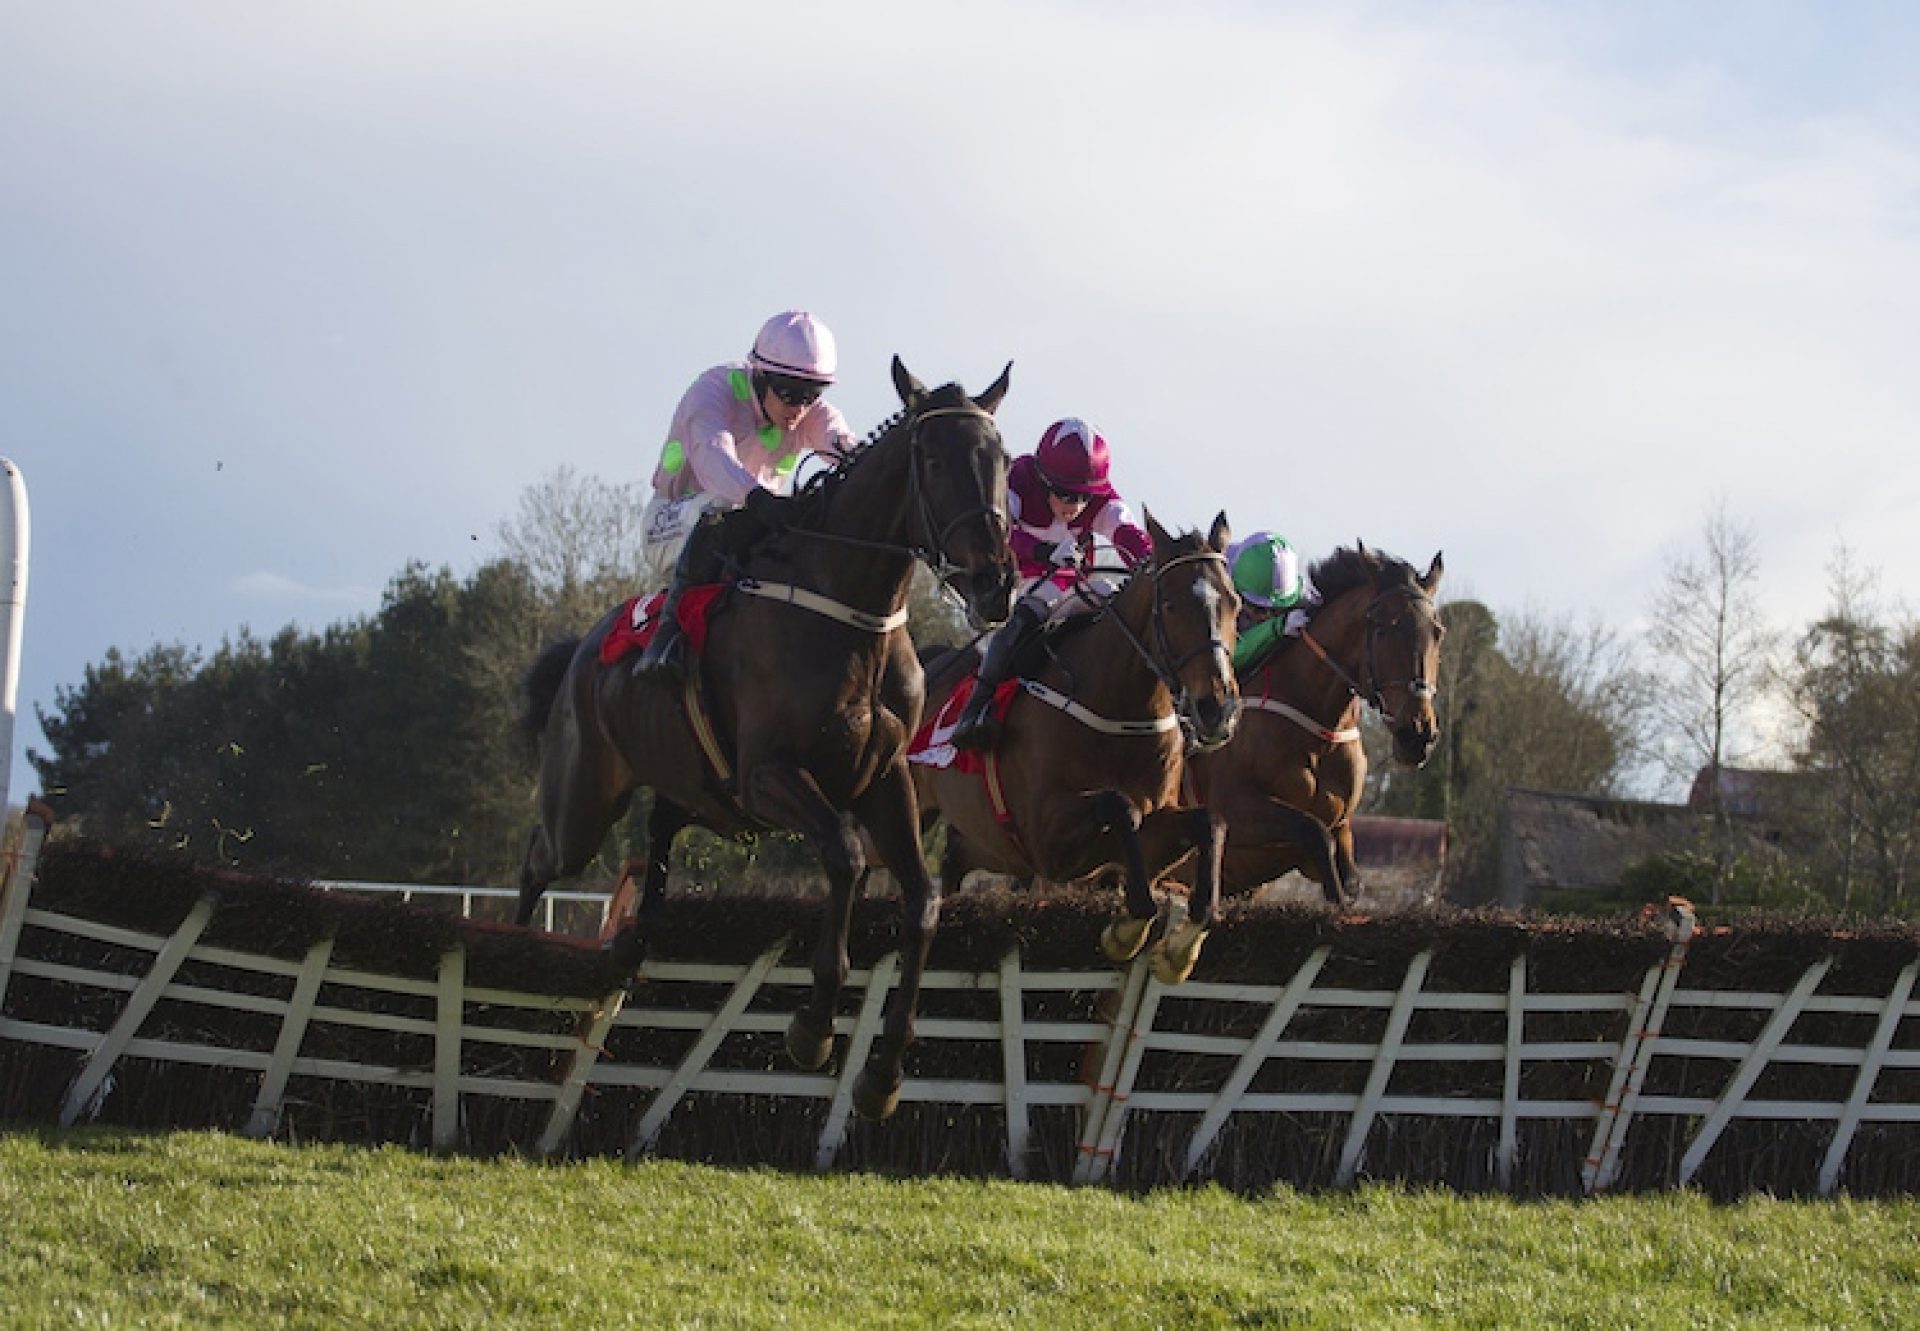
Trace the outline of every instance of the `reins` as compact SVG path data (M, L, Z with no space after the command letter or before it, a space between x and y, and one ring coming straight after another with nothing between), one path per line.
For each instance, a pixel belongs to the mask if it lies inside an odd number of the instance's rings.
M1097 730L1111 734L1160 734L1179 726L1192 733L1190 717L1194 701L1177 677L1180 669L1197 654L1212 653L1222 658L1231 673L1231 654L1210 624L1207 643L1197 645L1168 664L1162 663L1173 651L1166 629L1161 577L1183 564L1204 562L1226 563L1223 554L1208 550L1184 554L1162 563L1155 562L1145 571L1151 580L1150 621L1156 649L1150 651L1115 608L1120 595L1103 596L1083 570L1075 568L1076 594L1095 604L1108 616L1158 683L1167 690L1174 702L1174 712L1148 721L1107 721L1062 695L1028 685L1028 692ZM1086 718L1093 717L1105 723L1097 725Z
M1409 586L1398 586L1376 593L1362 616L1366 629L1362 650L1362 670L1366 683L1359 682L1331 655L1305 626L1297 634L1318 659L1336 675L1352 696L1360 699L1373 708L1390 728L1398 723L1398 718L1385 704L1385 690L1393 688L1405 689L1409 702L1437 697L1434 683L1417 674L1407 679L1383 684L1378 680L1376 642L1381 631L1390 625L1382 622L1377 612L1382 603L1392 597L1404 597L1416 604L1432 608L1432 601L1422 590Z
M945 541L956 528L985 514L1003 538L1008 518L991 503L978 503L939 526L922 476L924 461L920 431L926 420L947 416L975 417L997 432L991 414L970 403L964 406L933 407L911 412L902 411L876 429L868 441L845 456L841 464L819 482L822 507L831 502L832 490L825 488L843 479L884 440L901 427L908 431L910 497L922 538L918 543L906 544L869 540L797 525L785 528L786 534L824 543L906 557L922 562L950 596L953 577L965 571L946 554ZM806 589L762 582L750 587L747 579L736 585L750 594L782 600L872 632L885 632L905 624L908 617L904 607L885 617L851 607Z

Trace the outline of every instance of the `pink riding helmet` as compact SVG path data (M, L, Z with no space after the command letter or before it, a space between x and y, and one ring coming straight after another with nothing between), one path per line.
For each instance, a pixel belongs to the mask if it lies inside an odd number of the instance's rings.
M834 337L826 325L806 311L785 311L767 320L756 337L749 358L750 365L757 371L823 383L833 383L837 367L837 350Z
M1044 433L1035 451L1035 463L1043 479L1052 489L1111 499L1116 494L1109 480L1110 456L1107 441L1092 426L1077 418L1065 418L1054 423Z

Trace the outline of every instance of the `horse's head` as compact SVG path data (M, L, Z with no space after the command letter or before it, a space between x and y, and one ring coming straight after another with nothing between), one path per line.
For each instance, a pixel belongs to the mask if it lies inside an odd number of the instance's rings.
M1135 575L1151 581L1153 649L1161 670L1168 679L1191 744L1204 751L1219 748L1232 738L1241 705L1231 659L1236 640L1239 600L1223 553L1231 536L1224 512L1218 515L1205 538L1197 533L1172 536L1147 513L1145 520L1152 543L1152 561Z
M1364 689L1392 733L1395 755L1403 762L1418 768L1428 759L1439 736L1434 704L1441 641L1445 632L1432 597L1444 571L1442 556L1436 553L1425 575L1417 575L1411 565L1397 559L1377 555L1361 546L1361 554L1378 559L1373 597L1365 612L1366 640L1363 668Z
M1008 544L1007 485L1009 461L993 416L1009 386L1011 364L984 393L971 398L955 383L930 391L895 357L891 369L901 399L912 451L911 478L926 557L936 574L963 597L969 618L976 628L1003 622L1010 613L1018 570Z

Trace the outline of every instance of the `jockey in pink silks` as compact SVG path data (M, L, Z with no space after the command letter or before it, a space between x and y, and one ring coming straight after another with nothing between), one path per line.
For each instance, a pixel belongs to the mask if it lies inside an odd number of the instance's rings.
M765 322L746 360L716 366L702 373L680 399L652 481L655 494L645 510L642 558L652 588L667 583L667 599L659 615L660 626L636 672L676 678L682 670L683 639L675 612L685 588L722 580L728 554L785 525L793 473L801 457L811 453L844 454L857 442L840 411L821 397L837 371L837 346L827 326L805 311L784 311ZM739 511L724 527L721 517Z
M1066 417L1045 431L1034 453L1015 459L1009 473L1010 542L1023 582L1030 583L1009 618L988 643L976 683L950 740L958 748L980 749L990 746L997 726L990 707L995 690L1008 677L1019 650L1052 619L1091 613L1119 589L1119 580L1103 574L1086 575L1084 594L1076 567L1090 554L1095 537L1109 541L1130 570L1151 554L1151 540L1111 485L1109 445L1102 435L1081 419Z

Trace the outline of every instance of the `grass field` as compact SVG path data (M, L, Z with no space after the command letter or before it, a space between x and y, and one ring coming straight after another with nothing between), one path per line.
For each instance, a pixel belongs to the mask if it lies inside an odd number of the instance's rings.
M23 1131L0 1132L0 1323L7 1327L1002 1327L1912 1327L1920 1325L1920 1201L1789 1203L1760 1199L1719 1207L1691 1195L1538 1203L1370 1188L1346 1194L1242 1199L1209 1188L1140 1195L992 1182L726 1171L671 1162L563 1164L443 1159L396 1149L289 1148L216 1135Z

